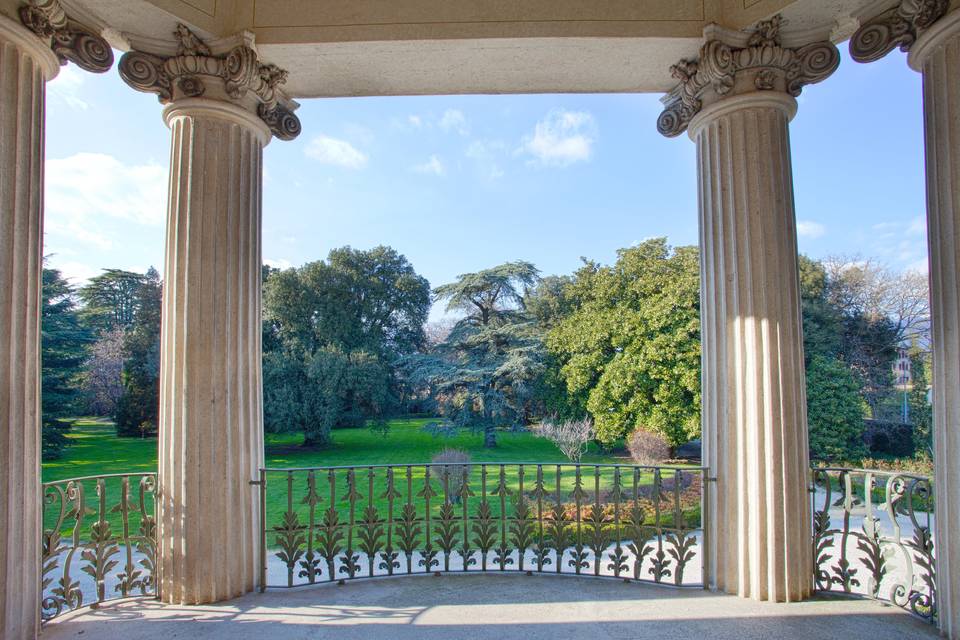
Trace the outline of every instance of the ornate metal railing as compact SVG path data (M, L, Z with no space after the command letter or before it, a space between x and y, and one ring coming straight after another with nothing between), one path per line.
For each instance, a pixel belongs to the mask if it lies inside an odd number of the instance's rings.
M447 464L391 465L261 470L259 485L264 517L261 540L264 560L260 584L267 588L417 573L505 571L577 574L687 586L702 585L701 522L704 470L614 465L539 464Z
M815 581L819 590L861 595L891 602L933 623L937 615L937 597L933 537L933 507L932 484L928 477L901 473L843 468L820 468L813 470L813 485Z
M41 614L45 622L67 611L88 605L96 606L107 600L156 593L153 576L156 554L155 495L156 473L136 473L94 476L43 483L42 586Z

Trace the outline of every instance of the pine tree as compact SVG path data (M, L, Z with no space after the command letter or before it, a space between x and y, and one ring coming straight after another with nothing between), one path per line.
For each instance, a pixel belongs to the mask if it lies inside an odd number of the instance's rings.
M124 353L126 357L123 372L123 394L118 402L115 420L118 435L127 437L151 435L155 434L158 422L159 395L160 324L161 318L162 286L158 272L151 267L144 276L142 282L135 295L136 306L131 327L124 340Z
M57 269L44 268L42 276L41 310L41 360L42 454L44 459L59 458L68 441L65 435L74 421L69 418L75 415L78 409L80 376L86 356L86 347L90 340L90 335L80 323L73 289Z

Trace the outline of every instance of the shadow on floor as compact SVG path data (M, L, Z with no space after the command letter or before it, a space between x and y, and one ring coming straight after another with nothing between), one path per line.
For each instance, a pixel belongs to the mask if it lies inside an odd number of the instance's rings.
M819 640L885 640L938 637L936 629L895 608L869 601L827 597L796 604L761 603L697 590L683 590L589 579L487 575L404 578L251 594L229 602L195 607L165 605L149 600L129 601L74 613L47 625L43 639L90 638L122 640L200 638L215 640L282 640L308 638L400 640L506 639L645 639L702 638L734 640L812 638Z

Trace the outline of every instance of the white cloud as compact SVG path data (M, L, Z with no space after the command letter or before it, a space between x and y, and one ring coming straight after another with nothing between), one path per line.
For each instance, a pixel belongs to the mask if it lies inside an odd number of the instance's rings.
M797 220L797 232L799 236L812 239L818 238L824 235L826 231L824 225L810 220Z
M584 112L576 112L556 109L549 112L545 118L536 124L533 134L524 137L518 152L533 155L533 163L545 166L567 166L578 161L588 161L592 155L592 149L596 134L596 124L591 114Z
M101 270L93 267L87 264L75 261L67 261L61 262L57 260L57 256L53 254L48 261L50 267L58 269L65 278L75 285L83 285L93 277L100 274Z
M305 150L307 156L322 163L353 169L362 169L367 165L368 156L354 147L349 142L324 135L320 135L312 139Z
M113 248L113 241L106 235L91 228L89 221L74 219L60 219L54 214L46 216L44 224L44 233L58 235L64 238L68 238L72 242L82 244L103 251L107 251Z
M469 158L474 159L481 173L491 180L496 180L503 177L505 172L497 160L505 153L507 146L502 140L494 140L478 139L472 141L465 150L465 155Z
M293 267L293 263L288 260L284 259L273 259L265 258L263 261L267 266L281 270L285 270Z
M917 235L926 236L927 233L926 216L917 216L910 224L907 229L907 233L911 235Z
M408 122L412 127L419 128L423 127L423 121L421 117L417 115L409 115L408 118Z
M479 139L471 141L465 152L468 157L479 159L488 159L503 152L506 148L505 142L498 140L492 140Z
M443 131L448 132L453 131L463 136L469 135L470 129L469 124L463 112L457 109L447 109L443 114L439 122L439 126Z
M927 247L926 224L924 215L898 220L881 221L870 226L870 235L863 238L863 242L867 245L871 254L900 268L923 273L927 273Z
M63 100L67 105L76 110L81 110L85 111L89 108L89 104L78 96L79 92L85 81L84 73L71 63L60 68L60 70L56 78L47 84L49 94Z
M446 174L446 169L442 161L435 155L431 155L427 162L411 167L416 172L426 174L432 174L438 176L442 176Z
M127 165L111 155L93 153L78 153L66 158L49 160L46 164L45 210L47 218L54 226L68 227L86 224L91 219L98 219L104 216L125 219L148 225L159 225L164 223L167 197L167 168L155 163L139 165Z

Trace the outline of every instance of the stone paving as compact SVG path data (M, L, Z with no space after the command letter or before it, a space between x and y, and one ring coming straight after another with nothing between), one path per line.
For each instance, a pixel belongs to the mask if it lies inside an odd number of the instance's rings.
M127 640L201 638L208 640L279 640L312 638L397 640L514 639L645 639L702 638L739 640L808 638L819 640L885 640L939 637L936 629L895 608L869 600L823 597L797 604L760 603L699 590L573 577L513 575L456 575L408 577L351 582L344 586L326 585L251 594L229 602L195 607L166 605L150 600L130 600L68 614L45 626L43 640L86 638Z

